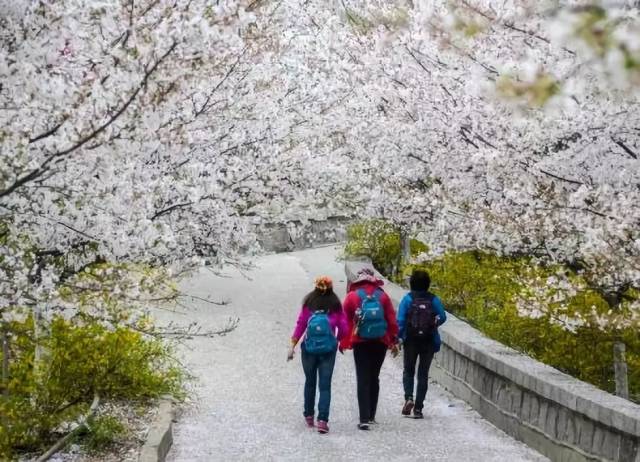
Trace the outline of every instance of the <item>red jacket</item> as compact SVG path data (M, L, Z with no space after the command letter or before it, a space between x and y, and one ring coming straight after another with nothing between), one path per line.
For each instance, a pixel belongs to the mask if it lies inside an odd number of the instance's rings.
M382 285L366 281L350 285L350 290L344 300L343 304L343 308L348 325L348 334L340 341L340 347L344 349L351 349L354 343L366 341L354 333L355 329L355 313L361 304L361 300L356 291L362 288L367 294L371 294ZM385 318L387 322L387 332L381 339L375 341L381 341L389 347L393 346L396 342L397 336L399 331L394 308L391 300L385 292L382 292L380 300L384 310Z

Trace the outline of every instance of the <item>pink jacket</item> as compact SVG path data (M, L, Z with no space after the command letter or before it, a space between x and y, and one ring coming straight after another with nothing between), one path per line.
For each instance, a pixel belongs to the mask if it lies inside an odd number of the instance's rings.
M336 337L339 341L346 337L348 333L348 328L346 319L342 310L338 312L330 312L328 315L329 322L334 333L337 331ZM305 332L307 327L308 322L313 312L307 306L302 306L291 338L294 343L298 342Z

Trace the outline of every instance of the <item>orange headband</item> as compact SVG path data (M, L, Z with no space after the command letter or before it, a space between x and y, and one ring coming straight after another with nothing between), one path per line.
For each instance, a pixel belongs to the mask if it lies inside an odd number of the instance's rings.
M333 284L332 285L332 280L330 277L326 276L320 276L315 279L314 283L315 287L316 288L322 291L325 291L332 288Z

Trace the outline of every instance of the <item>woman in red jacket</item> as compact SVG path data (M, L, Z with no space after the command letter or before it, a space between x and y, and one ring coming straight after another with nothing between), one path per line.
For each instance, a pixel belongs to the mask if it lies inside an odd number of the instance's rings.
M343 308L348 324L348 334L340 343L341 349L353 349L357 381L357 393L360 421L357 428L364 430L369 430L369 425L375 422L375 417L379 393L379 374L386 355L386 350L391 349L397 355L397 340L398 328L394 308L390 298L381 288L383 281L377 278L371 269L365 268L358 272L355 278L348 287L349 291L343 303Z

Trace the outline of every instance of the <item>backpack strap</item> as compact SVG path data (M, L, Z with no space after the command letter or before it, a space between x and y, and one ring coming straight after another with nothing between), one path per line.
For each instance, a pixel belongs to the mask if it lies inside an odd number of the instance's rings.
M365 290L361 288L356 291L360 299L361 303L367 298L367 294Z
M361 300L361 302L368 298L369 296L364 289L358 289L356 292ZM380 301L381 296L383 292L383 290L377 287L371 295L372 296L378 301Z

